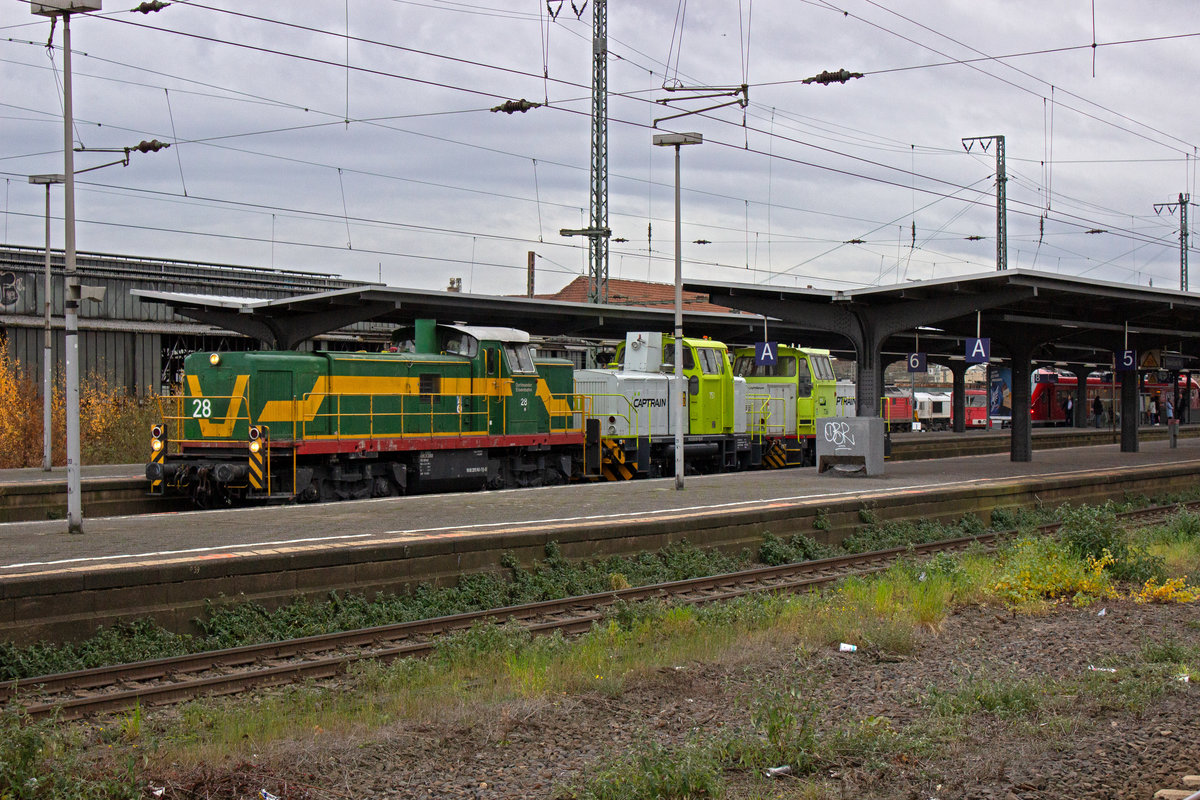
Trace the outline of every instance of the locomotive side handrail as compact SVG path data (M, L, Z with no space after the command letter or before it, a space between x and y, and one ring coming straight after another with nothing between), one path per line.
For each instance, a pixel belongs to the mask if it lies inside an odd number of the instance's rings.
M358 438L487 436L489 432L486 420L489 412L487 404L498 399L493 393L460 393L440 392L419 394L393 393L307 392L302 399L294 401L294 408L301 406L318 409L310 418L293 413L293 419L299 426L298 439L353 439ZM548 433L582 433L584 405L576 394L552 395L551 399L567 404L569 411L555 411L546 408ZM415 410L406 408L405 404L423 397L429 398L428 407ZM447 398L455 398L457 407L451 410L439 410L436 406ZM357 401L366 403L365 410L348 410L345 406ZM506 420L509 397L501 396L501 413ZM329 433L322 431L328 424L334 431ZM555 417L564 420L566 424L555 424ZM355 425L364 421L365 431ZM386 403L394 403L396 408L387 408Z
M588 409L583 419L595 417L599 419L593 409L595 398L610 398L624 403L629 408L627 413L611 412L605 415L624 420L630 436L641 436L640 415L628 396L614 393L590 393L575 395L584 399L585 405ZM647 406L646 411L646 431L645 436L652 439L652 430L653 420L651 407ZM610 435L603 428L603 420L601 420L603 435Z
M748 431L753 439L763 440L771 432L787 433L786 412L782 422L777 423L771 422L773 415L773 405L786 403L786 399L766 394L746 394L748 410ZM756 402L760 403L758 409L753 408Z
M248 427L251 423L247 393L233 395L205 395L201 397L186 395L160 395L157 399L161 418L165 428L169 450L178 453L182 444L223 439L233 440L238 424L244 421ZM225 401L225 418L219 423L212 421L212 407L221 401ZM197 438L186 437L188 421L194 421L200 429L201 436ZM185 404L189 401L196 403L196 407L191 414L186 413ZM205 433L205 427L219 426L220 431Z

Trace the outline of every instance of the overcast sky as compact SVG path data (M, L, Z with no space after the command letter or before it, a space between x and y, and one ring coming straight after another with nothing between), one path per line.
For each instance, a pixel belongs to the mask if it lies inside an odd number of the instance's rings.
M677 109L697 110L724 100L681 101L663 85L749 87L749 103L659 123L658 131L699 131L706 142L682 150L684 273L690 279L842 288L985 272L995 268L995 146L963 148L963 137L1006 136L1009 266L1168 289L1179 286L1179 210L1153 208L1195 190L1200 7L1194 0L1058 0L911 0L900 4L859 0L610 0L609 7L609 208L613 241L609 276L670 282L673 274L673 151L651 146L654 119L676 113L654 101L675 97ZM549 293L586 271L586 242L557 232L588 225L592 10L551 0L328 0L176 2L156 14L129 13L134 3L104 0L103 13L72 17L76 144L88 148L118 148L156 137L174 147L78 176L79 250L324 272L405 287L438 289L459 276L467 292L522 294L528 250L537 253L537 290ZM23 0L0 0L0 209L5 243L42 246L44 192L25 177L62 171L61 24L53 31ZM841 67L866 74L843 85L803 85L802 78ZM488 110L509 98L549 104L512 116ZM54 189L54 246L62 246L62 191ZM115 158L106 153L77 153L77 171Z

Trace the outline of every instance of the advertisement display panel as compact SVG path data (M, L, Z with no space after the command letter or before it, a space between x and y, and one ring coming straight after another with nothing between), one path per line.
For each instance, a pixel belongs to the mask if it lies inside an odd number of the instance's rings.
M988 414L993 423L999 423L1003 426L1011 425L1012 409L1012 377L1010 368L989 366Z

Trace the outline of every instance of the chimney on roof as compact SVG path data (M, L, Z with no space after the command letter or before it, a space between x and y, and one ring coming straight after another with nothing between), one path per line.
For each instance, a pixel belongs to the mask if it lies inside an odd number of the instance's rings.
M462 277L453 277L449 279L449 284L446 291L450 292L461 293Z

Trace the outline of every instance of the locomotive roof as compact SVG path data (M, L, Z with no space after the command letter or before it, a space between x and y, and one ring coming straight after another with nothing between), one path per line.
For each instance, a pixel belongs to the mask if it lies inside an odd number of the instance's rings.
M439 327L451 329L471 336L479 340L496 341L507 343L527 343L531 340L528 332L513 328L496 326L479 326L439 323Z

